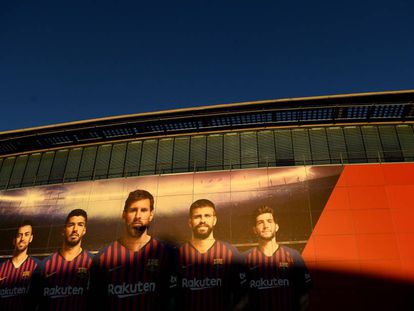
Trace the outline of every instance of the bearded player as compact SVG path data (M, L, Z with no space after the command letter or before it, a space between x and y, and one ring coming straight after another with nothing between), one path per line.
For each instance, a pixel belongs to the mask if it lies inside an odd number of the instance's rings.
M168 298L171 276L172 278L173 253L168 245L150 236L148 230L154 216L154 197L146 190L137 190L130 193L125 203L122 215L124 223L124 229L121 237L100 251L94 258L91 276L91 308L101 310L165 310L169 308L170 299Z
M15 237L13 239L14 250L12 258L7 260L0 265L0 310L26 310L30 307L27 302L28 298L29 288L32 276L38 265L38 260L32 257L27 254L29 245L33 240L33 232L32 223L29 221L25 221L18 225Z
M82 248L82 240L86 233L87 223L87 213L82 209L75 209L70 212L66 218L62 233L63 237L63 243L61 249L44 260L42 265L40 292L40 310L86 310L86 297L89 279L89 271L92 260L92 255L87 251Z
M248 288L248 301L249 309L264 310L303 310L307 309L308 303L308 293L311 283L310 275L300 254L295 250L278 244L275 236L280 227L276 222L273 209L264 205L256 210L253 219L253 230L257 237L258 241L258 246L250 250L245 258L246 284Z
M202 199L194 202L190 207L188 223L192 233L191 240L180 247L179 252L179 272L178 277L179 299L179 309L192 310L231 310L234 306L236 293L237 295L239 253L234 247L227 243L215 239L214 234L214 228L217 222L216 209L214 203L206 199Z

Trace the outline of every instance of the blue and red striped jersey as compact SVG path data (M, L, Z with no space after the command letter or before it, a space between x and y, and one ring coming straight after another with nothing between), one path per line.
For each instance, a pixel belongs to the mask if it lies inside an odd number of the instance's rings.
M87 251L83 250L77 257L70 261L65 260L58 252L44 259L40 275L40 281L39 288L37 289L40 300L40 310L86 310L86 300L89 281L89 272L93 256Z
M296 250L286 247L280 246L272 256L267 256L261 252L258 248L254 248L247 252L245 258L245 277L244 281L247 288L249 299L249 309L264 310L297 310L298 306L299 298L308 291L311 285L311 280L310 275L301 256Z
M38 260L30 256L17 268L15 268L11 259L4 261L0 266L0 310L24 310L28 308L25 306L28 295L32 276L38 265Z
M174 278L174 251L169 245L151 237L150 241L137 251L131 251L122 245L119 241L115 241L103 249L95 256L91 271L91 289L90 291L92 307L104 310L158 310L165 309L169 304L169 290L171 278Z
M240 257L237 249L231 245L222 241L216 240L212 247L206 253L200 253L188 242L183 245L179 248L179 268L178 275L179 309L192 310L222 310L231 309L234 302L233 297L237 296L238 286L239 261Z

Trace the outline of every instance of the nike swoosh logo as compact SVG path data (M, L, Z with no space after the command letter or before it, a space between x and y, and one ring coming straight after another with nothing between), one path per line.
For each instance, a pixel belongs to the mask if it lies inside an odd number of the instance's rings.
M46 278L48 278L52 276L58 272L56 271L53 272L49 274L46 274Z
M6 275L5 277L1 277L0 280L1 281L6 279L7 277Z
M112 272L119 269L123 267L124 266L120 265L113 268L109 269L108 268L108 272Z
M257 267L260 267L260 265L256 265L252 267L249 269L252 270L259 268Z

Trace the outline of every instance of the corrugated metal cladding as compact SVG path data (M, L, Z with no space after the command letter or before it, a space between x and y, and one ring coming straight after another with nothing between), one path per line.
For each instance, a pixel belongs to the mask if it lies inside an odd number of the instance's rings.
M66 148L59 150L34 153L0 158L0 190L38 185L132 176L215 170L240 169L247 168L342 163L405 162L414 161L414 125L402 124L400 125L360 125L241 131L216 134L194 135L134 140L127 142L111 143L82 147Z

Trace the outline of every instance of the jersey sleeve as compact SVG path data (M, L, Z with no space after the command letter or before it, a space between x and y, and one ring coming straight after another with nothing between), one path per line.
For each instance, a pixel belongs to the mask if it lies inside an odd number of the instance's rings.
M45 265L47 258L42 261L37 259L36 262L37 265L35 269L32 274L32 277L30 283L28 295L27 304L25 305L25 309L30 310L40 310L41 306L44 301L43 295L43 291L45 286L43 277L44 273Z
M179 256L178 249L168 244L165 244L166 250L165 267L163 267L164 271L162 273L165 277L161 280L161 284L163 288L162 296L166 298L163 300L161 310L175 310L178 302L176 300L178 293L178 276Z
M239 258L240 262L238 264L238 279L237 277L238 284L237 286L238 290L238 294L235 298L235 310L244 310L247 308L249 296L248 295L248 289L249 291L248 282L247 259L248 255L250 252L250 250L243 253L240 253L240 257Z
M310 274L302 257L297 251L293 251L292 256L294 260L294 268L293 273L294 273L293 277L295 281L294 283L295 285L295 291L300 295L306 294L310 289L312 285L312 282Z
M104 269L100 265L99 260L102 254L98 253L93 257L90 269L90 273L88 290L87 295L87 309L94 310L92 309L101 310L106 310L104 303L106 295L105 288L105 279L104 277L105 273Z
M230 244L229 243L229 248L232 253L231 267L230 280L230 286L231 299L230 304L232 308L236 307L240 304L243 299L245 292L245 286L246 276L243 263L243 256L237 248Z

